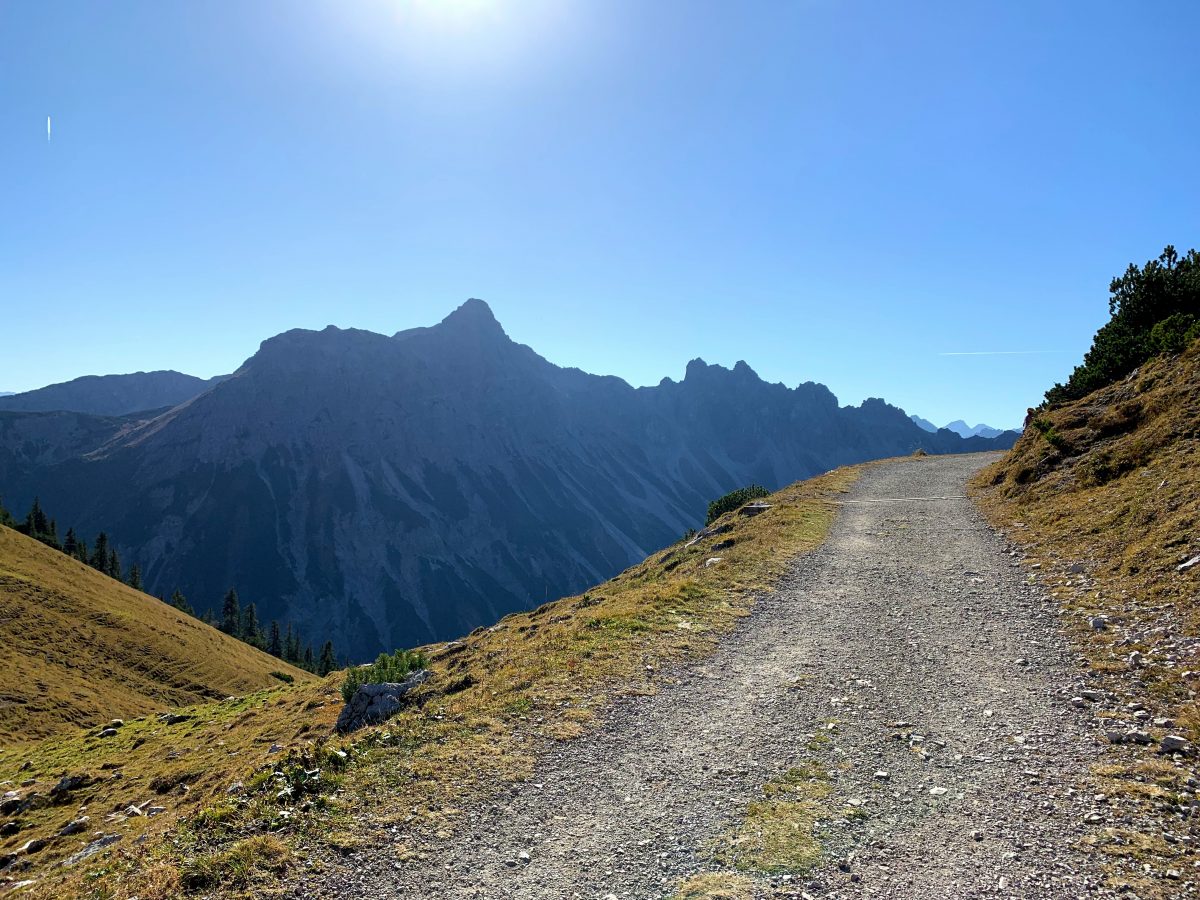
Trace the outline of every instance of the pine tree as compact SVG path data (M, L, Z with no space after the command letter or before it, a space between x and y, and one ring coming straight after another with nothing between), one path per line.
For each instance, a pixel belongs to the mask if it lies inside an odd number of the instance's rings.
M279 626L277 621L272 620L270 626L268 652L277 658L281 658L283 654L283 645Z
M72 557L76 557L78 552L78 541L73 528L69 528L65 536L62 549L64 553Z
M331 641L326 641L322 649L317 669L317 674L321 676L325 676L336 669L336 662Z
M40 499L35 497L24 524L21 529L26 535L39 539L49 531L49 522L40 505Z
M8 510L4 506L1 499L0 502L0 525L6 526L11 528L15 528L17 524Z
M220 629L227 634L237 637L241 630L241 615L239 599L235 589L231 587L223 599L222 616Z
M61 550L61 546L59 540L56 520L52 518L49 521L47 531L40 539L48 545Z
M240 636L241 640L253 646L261 648L264 643L262 631L258 620L256 606L252 601L243 610L241 619Z
M302 664L305 669L311 672L315 671L315 660L313 650L311 644L305 646L303 661Z
M85 564L90 564L90 560L88 548L85 540L78 540L77 548L74 555L77 560Z
M172 606L189 615L195 615L193 609L188 602L185 597L178 588L176 588L169 601Z
M129 584L133 589L141 591L143 587L140 567L136 563L131 566L129 574Z
M109 561L109 546L107 536L105 532L100 532L97 536L93 550L88 562L92 567L101 572L107 573Z
M114 548L110 550L107 573L111 578L120 581L124 581L121 561L116 549Z
M287 625L286 635L284 645L284 659L288 662L294 664L299 664L301 655L299 639L290 622Z

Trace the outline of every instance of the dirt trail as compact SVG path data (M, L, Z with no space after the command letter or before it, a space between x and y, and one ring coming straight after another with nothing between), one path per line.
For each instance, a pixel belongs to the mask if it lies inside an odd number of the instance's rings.
M759 876L758 896L929 898L1102 896L1094 860L1077 852L1092 799L1078 789L1099 748L1069 703L1077 677L1052 604L1029 582L1017 559L963 496L966 480L990 455L904 460L867 469L849 497L844 506L825 546L801 559L778 592L760 601L747 621L702 663L683 668L659 694L620 706L600 732L548 752L531 781L469 813L454 839L416 863L397 864L386 852L358 861L358 873L342 886L347 897L662 898L691 873L713 870L712 847L739 822L765 782L813 758L835 773L828 817L818 832L826 849L825 866L801 877Z

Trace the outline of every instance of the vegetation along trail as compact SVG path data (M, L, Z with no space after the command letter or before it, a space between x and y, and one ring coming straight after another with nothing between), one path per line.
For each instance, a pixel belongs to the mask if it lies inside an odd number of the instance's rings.
M1101 748L1070 702L1081 673L1069 653L1054 606L1021 567L1019 553L988 527L964 492L967 478L995 456L917 457L868 467L849 495L846 502L825 545L799 560L778 591L757 603L752 614L706 660L681 667L657 695L625 701L591 739L558 744L543 757L532 778L462 815L455 834L407 862L381 849L336 887L319 884L320 895L515 898L856 897L923 898L1104 896L1096 861L1078 848L1098 822L1083 783Z

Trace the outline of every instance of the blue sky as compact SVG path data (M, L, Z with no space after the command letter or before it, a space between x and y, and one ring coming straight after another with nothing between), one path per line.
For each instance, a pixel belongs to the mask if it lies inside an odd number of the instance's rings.
M412 0L0 2L0 390L23 390L83 374L173 368L205 376L232 370L267 337L292 327L354 326L384 332L436 321L468 296L487 299L510 334L556 362L645 384L680 376L692 356L729 365L743 358L770 381L824 381L846 403L877 395L938 422L960 417L1010 425L1078 360L1105 317L1109 278L1171 244L1200 244L1200 111L1193 99L1200 84L1200 4L1104 2L677 2L673 0ZM1033 354L944 356L993 351L1045 351Z

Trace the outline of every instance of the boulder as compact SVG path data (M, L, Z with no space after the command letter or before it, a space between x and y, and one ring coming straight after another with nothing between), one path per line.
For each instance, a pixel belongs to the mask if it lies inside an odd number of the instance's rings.
M121 841L121 836L117 834L104 835L89 843L82 849L61 862L63 866L71 866L89 858L108 846Z
M335 726L337 731L344 734L369 725L381 723L403 708L405 695L428 679L431 674L428 670L420 670L408 676L402 683L361 684L343 708Z
M86 830L89 821L89 817L85 815L66 823L57 833L57 836L67 836L80 833Z
M56 803L61 803L65 801L70 793L93 783L94 779L85 774L63 776L51 791L51 799Z
M1192 748L1187 739L1179 735L1170 734L1160 739L1160 752L1165 753L1177 753L1190 754Z
M741 507L738 511L739 515L750 517L756 516L772 508L772 504L761 502L754 502Z

